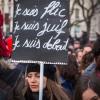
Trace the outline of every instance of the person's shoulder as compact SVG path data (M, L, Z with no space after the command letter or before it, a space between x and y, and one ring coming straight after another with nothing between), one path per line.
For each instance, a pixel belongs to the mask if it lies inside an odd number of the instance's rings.
M92 74L95 70L95 62L92 63L87 67L82 75L87 75Z

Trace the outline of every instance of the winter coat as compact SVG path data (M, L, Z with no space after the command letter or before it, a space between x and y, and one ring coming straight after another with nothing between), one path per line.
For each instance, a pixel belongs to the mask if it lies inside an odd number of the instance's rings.
M65 91L67 94L70 100L73 100L74 88L71 82L67 81L66 79L61 77L61 79L60 77L62 87L66 90Z
M7 67L9 66L5 67L7 66L1 66L2 64L1 63L3 62L0 62L0 95L3 94L5 99L4 100L24 100L24 98L21 92L23 87L23 83L21 82L19 82L19 79L21 78L21 74L22 75L20 70L15 68L16 69L11 69ZM4 99L0 99L1 100L2 100Z
M5 100L6 98L7 92L0 88L0 100Z
M95 71L95 64L97 63L94 62L87 67L82 75L90 75L94 73Z
M32 91L28 89L28 90L25 95L25 100L39 100L39 92L34 93L30 92ZM48 98L48 92L47 94L44 90L43 93L43 99L41 100L50 100L50 98ZM58 100L54 98L53 100Z

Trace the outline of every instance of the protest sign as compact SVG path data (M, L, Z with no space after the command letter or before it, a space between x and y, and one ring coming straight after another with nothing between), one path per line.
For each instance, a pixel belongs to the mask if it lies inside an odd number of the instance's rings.
M27 62L38 61L42 61L45 63L61 63L66 64L67 62L67 48L69 32L69 0L28 0L14 0L14 8L13 33L13 48L12 59L21 62Z

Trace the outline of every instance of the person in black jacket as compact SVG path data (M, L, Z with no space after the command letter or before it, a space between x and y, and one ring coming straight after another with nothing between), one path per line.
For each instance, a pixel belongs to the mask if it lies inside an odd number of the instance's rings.
M21 80L19 83L20 78L22 78L22 76L20 75L22 75L20 70L15 68L11 69L10 69L12 65L11 65L9 61L5 61L2 57L2 60L0 57L0 61L3 61L1 62L0 63L0 92L1 90L0 94L0 98L1 98L2 95L1 94L3 94L3 99L1 99L0 100L24 100L24 98L22 94L22 90L24 85L24 81L23 82L22 84ZM2 64L6 65L8 66L1 66ZM5 67L7 68L4 68ZM24 80L24 77L23 79Z
M22 77L21 71L14 66L14 64L9 61L10 53L7 47L6 46L6 45L3 39L1 38L3 37L2 34L2 29L0 28L0 100L24 100L24 98L22 94L22 90L24 85L24 81L22 81L22 79L24 80L24 77ZM3 16L0 11L0 27L3 25Z
M5 100L6 98L6 96L7 92L0 88L0 100Z
M56 69L54 65L52 64L44 64L44 70L43 85L43 100L69 100L68 96L67 95L60 86L60 84L59 86L55 80L56 78L55 79L56 75L55 76L56 72ZM39 64L31 63L32 64L28 64L27 72L27 76L26 79L29 87L28 88L25 94L25 100L39 100L39 93L40 77L40 66Z

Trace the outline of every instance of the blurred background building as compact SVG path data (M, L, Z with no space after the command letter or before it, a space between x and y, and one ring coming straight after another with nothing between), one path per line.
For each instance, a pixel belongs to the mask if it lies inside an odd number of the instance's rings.
M90 34L91 32L90 36L90 40L94 40L97 39L97 35L95 33L99 34L100 36L100 6L99 4L95 10L94 16L92 17L91 22L91 27Z
M13 32L13 0L0 0L0 9L3 14L4 18L4 23L2 29L3 27L3 31L5 37L7 34L7 36Z
M71 15L70 16L70 23L74 23L76 21L83 20L84 19L82 15L82 11L80 7L77 3L74 2L74 0L70 0L70 13L71 13L73 14ZM85 22L80 22L82 23L78 23L72 26L71 29L71 34L73 38L75 35L76 34L79 38L82 34L82 31L86 31L86 27ZM89 6L89 2L87 2L86 6ZM87 0L87 1L88 1L89 0ZM75 4L74 5L74 3L75 3ZM74 13L72 13L72 12L73 12Z
M89 40L93 41L97 39L96 31L99 35L100 33L100 0L70 0L70 16L71 30L71 34L74 38L75 34L79 37L82 35L82 31L86 31L87 33L88 35L89 33ZM90 26L89 24L90 22Z

